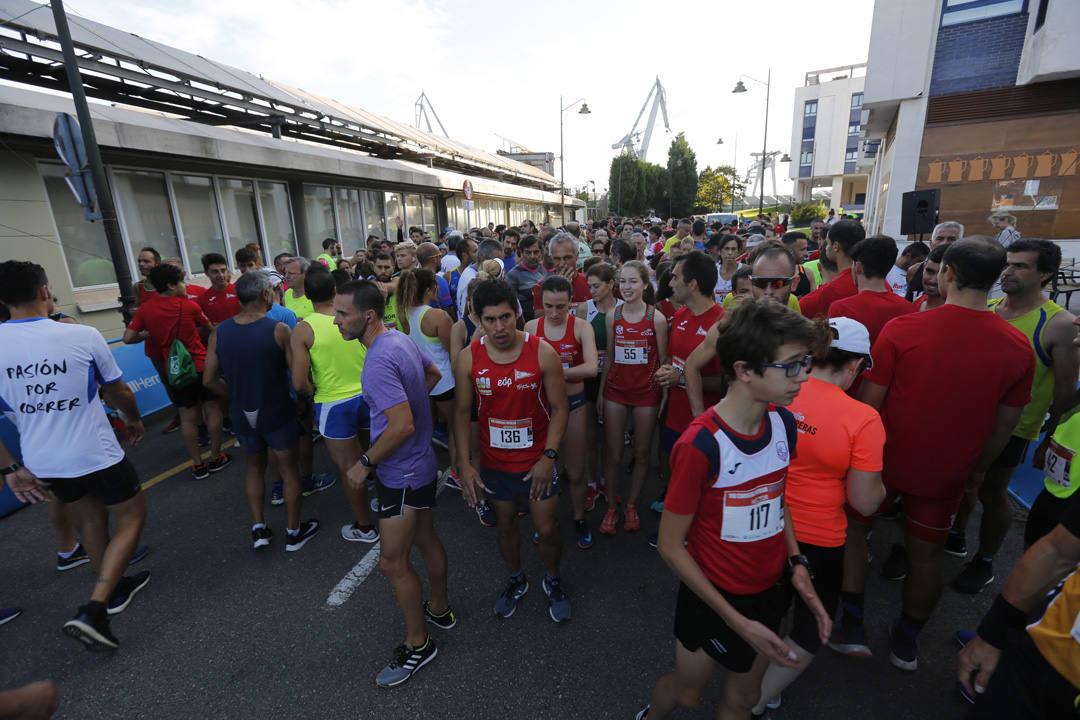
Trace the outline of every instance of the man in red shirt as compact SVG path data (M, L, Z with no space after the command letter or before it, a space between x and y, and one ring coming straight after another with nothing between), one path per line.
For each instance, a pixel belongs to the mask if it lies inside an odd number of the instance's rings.
M858 398L880 411L886 431L883 478L887 492L885 500L871 519L852 515L846 544L842 622L830 645L842 653L869 655L863 622L863 595L867 573L866 537L876 516L902 496L909 567L904 583L901 618L892 626L891 663L909 672L917 669L917 637L941 595L944 544L966 489L978 487L991 463L1003 450L1029 398L1036 365L1027 337L987 307L987 295L1006 264L1004 248L985 238L971 238L953 244L946 253L939 278L947 303L931 312L907 314L888 323L872 347L873 367L864 380ZM913 448L934 448L930 459Z
M562 275L570 280L573 292L569 309L572 314L575 310L578 304L588 302L591 298L587 281L583 273L577 272L578 244L576 238L565 232L558 232L549 242L549 253L554 263L554 274ZM533 289L533 301L534 315L542 314L543 310L541 287L542 283L537 283Z
M205 343L212 325L198 304L188 299L182 270L170 264L161 264L150 270L148 279L158 292L138 308L132 322L124 332L123 341L129 345L144 341L167 362L173 342L179 339L190 355L199 378L179 388L169 385L167 375L163 377L166 390L174 406L178 408L185 447L192 461L192 474L195 479L203 479L227 466L232 461L229 456L221 452L222 428L222 415L213 395L203 387L201 375L206 354ZM204 416L209 430L212 458L204 464L199 447L197 426Z
M232 317L241 311L241 306L235 292L235 288L231 281L230 272L225 257L218 253L206 253L201 259L204 270L212 285L196 300L205 314L214 325L218 324Z
M846 317L856 320L867 327L872 345L888 321L895 317L916 311L912 304L892 291L886 280L886 275L895 262L898 251L897 245L891 237L880 235L866 238L851 250L852 269L858 293L849 297L834 301L829 308L829 317Z
M851 269L852 265L851 253L854 246L865 238L865 231L859 223L849 220L839 220L828 227L828 236L824 249L826 254L837 266L839 273L834 279L800 299L801 312L809 318L827 315L831 304L837 300L855 295L857 291Z

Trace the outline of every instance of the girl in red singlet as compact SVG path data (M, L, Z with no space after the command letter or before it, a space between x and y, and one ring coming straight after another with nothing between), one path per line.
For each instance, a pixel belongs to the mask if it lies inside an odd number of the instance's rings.
M651 441L662 396L661 389L654 379L655 370L666 360L668 329L667 321L663 313L645 302L644 296L649 284L648 267L638 261L629 261L620 268L619 286L624 302L605 318L608 349L601 385L602 404L597 407L605 427L606 443L605 473L608 484L609 508L600 527L600 533L614 535L618 514L616 507L619 487L623 473L621 465L627 419L632 413L635 436L634 451L635 462L624 517L624 529L631 532L641 528L636 506L648 470Z
M568 424L563 439L561 452L569 480L575 530L578 545L582 550L591 547L593 540L585 519L585 493L586 406L585 380L597 376L597 352L593 329L589 323L578 319L569 310L573 291L571 283L560 274L544 279L541 285L543 316L527 322L525 330L543 339L556 350L562 363L570 409Z

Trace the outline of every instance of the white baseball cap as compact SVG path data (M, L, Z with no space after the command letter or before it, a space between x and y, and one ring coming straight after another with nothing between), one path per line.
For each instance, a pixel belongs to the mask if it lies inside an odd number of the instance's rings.
M871 346L868 330L862 323L847 317L835 317L828 320L833 336L830 346L838 349L857 354L870 356Z

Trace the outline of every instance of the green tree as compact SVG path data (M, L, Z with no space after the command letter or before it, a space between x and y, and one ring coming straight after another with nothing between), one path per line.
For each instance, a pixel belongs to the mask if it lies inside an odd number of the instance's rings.
M726 206L730 206L733 201L733 197L742 194L745 190L745 184L740 181L733 167L727 166L720 166L714 170L710 167L706 167L699 176L694 208L694 213L722 212Z
M667 216L671 191L671 184L668 172L665 167L645 162L627 153L623 153L612 160L609 175L609 195L612 213L624 216L642 215L651 210Z
M669 149L667 168L671 185L671 214L676 217L683 217L688 215L692 212L697 194L698 178L696 159L696 155L690 147L683 133L679 133L673 141Z

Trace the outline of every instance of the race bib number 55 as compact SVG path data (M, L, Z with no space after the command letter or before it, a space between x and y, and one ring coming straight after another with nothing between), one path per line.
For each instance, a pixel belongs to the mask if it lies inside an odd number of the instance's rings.
M627 340L623 341L616 341L614 363L632 365L643 365L648 364L648 345L646 341L636 341Z
M784 512L782 503L783 491L783 482L778 482L745 491L725 491L722 531L722 539L731 542L753 542L771 537L783 531L784 527Z
M489 435L490 445L495 448L508 450L527 449L533 447L533 428L531 419L513 420L503 420L491 418L489 422Z

